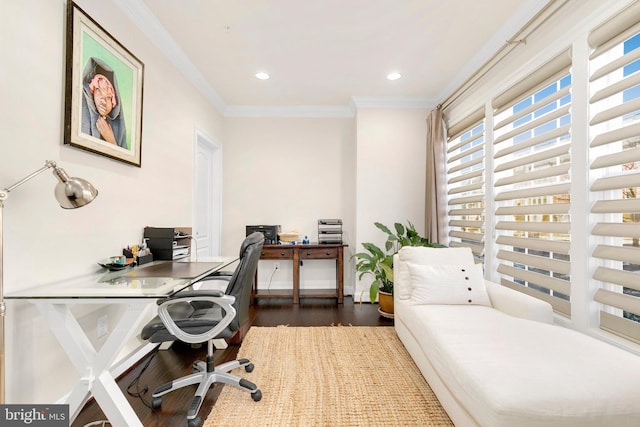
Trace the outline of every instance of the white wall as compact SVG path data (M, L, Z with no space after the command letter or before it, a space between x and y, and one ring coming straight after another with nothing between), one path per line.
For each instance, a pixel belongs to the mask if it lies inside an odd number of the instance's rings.
M429 110L425 109L363 109L358 111L357 116L356 239L358 244L354 251L359 252L363 250L361 242L369 242L382 246L386 240L385 235L374 226L374 222L380 222L391 227L396 221L405 224L409 221L413 223L420 234L424 234L426 159L426 120ZM372 278L366 276L356 283L354 299L368 301L368 291Z
M52 194L56 180L47 172L10 193L4 209L4 283L6 292L55 281L96 271L98 260L120 252L122 247L141 240L143 226L190 226L192 219L193 140L195 125L219 140L223 123L221 116L111 2L77 1L80 6L145 64L142 143L142 169L61 144L63 136L65 0L26 0L3 3L0 18L1 93L3 98L0 113L0 185L3 189L43 165L46 159L54 160L70 174L88 179L99 189L99 197L83 209L68 211L59 208ZM7 403L54 402L69 391L79 377L32 305L9 301L7 321ZM96 317L105 313L105 308L79 309L82 322L91 336L95 335ZM110 325L114 325L119 310L108 311ZM128 352L139 345L135 339L127 347Z
M420 233L424 232L424 205L426 150L426 119L429 109L360 109L355 119L305 118L225 118L223 181L223 253L234 253L245 232L245 225L281 225L283 230L295 229L313 241L317 238L317 218L343 218L344 240L349 245L345 253L345 293L359 300L363 289L367 290L371 280L366 277L358 284L351 255L362 250L361 242L383 243L384 235L372 225L376 220L391 225L396 222L412 221ZM336 286L331 261L305 262L301 272L301 287L326 288ZM291 265L287 262L280 263L280 269L274 273L274 261L260 261L258 287L285 288L291 287Z
M223 170L223 253L235 253L245 234L245 225L281 225L283 231L297 230L301 236L307 235L312 242L317 240L317 220L323 218L341 218L344 223L343 229L345 242L353 248L354 176L355 154L354 119L348 118L227 118L225 122ZM335 286L335 276L331 260L306 262L301 270L301 287L327 288ZM258 281L260 287L265 286L270 278L272 289L291 287L292 267L289 262L280 262L280 269L271 277L273 261L260 261Z

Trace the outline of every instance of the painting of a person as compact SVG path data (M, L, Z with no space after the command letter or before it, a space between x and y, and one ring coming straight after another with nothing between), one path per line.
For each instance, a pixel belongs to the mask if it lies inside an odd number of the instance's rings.
M98 58L90 57L83 71L82 80L83 87L81 132L87 134L123 148L128 149L126 141L126 127L122 111L122 105L114 70L103 61Z

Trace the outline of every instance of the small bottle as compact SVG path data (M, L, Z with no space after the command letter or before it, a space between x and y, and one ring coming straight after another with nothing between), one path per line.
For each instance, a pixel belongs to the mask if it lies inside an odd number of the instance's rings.
M305 235L305 236L302 242L304 244L308 244L310 243L308 238L309 237Z

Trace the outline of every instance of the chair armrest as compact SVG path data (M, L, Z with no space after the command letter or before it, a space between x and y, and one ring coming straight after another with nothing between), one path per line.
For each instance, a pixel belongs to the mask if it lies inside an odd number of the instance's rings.
M234 296L226 295L222 292L213 290L207 290L206 292L192 291L185 291L164 299L159 305L158 310L158 314L168 331L178 339L184 342L191 343L198 343L207 341L217 336L232 322L236 315L236 311L232 305L236 301ZM225 314L215 327L204 333L198 334L190 334L181 329L174 321L169 314L168 309L171 305L179 303L188 303L194 301L203 301L215 304L221 307Z
M551 305L546 302L485 279L486 288L490 298L493 307L496 309L513 316L545 323L553 324L553 310Z
M212 297L216 298L224 296L226 294L220 290L211 289L207 289L203 291L195 290L184 290L174 294L168 297L157 300L157 305L160 306L166 302L173 300L178 300L182 302L193 299L195 297Z

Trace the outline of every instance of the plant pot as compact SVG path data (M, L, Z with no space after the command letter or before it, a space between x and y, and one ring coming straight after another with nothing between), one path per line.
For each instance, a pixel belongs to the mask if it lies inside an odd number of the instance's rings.
M383 317L390 318L394 318L394 304L393 295L390 293L379 291L378 296L379 307L378 311Z

